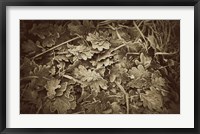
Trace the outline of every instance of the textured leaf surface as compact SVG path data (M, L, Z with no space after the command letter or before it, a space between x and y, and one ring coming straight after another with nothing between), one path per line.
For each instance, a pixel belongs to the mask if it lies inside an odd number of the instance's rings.
M93 22L92 21L84 20L83 19L83 23L82 25L80 21L72 21L72 22L68 24L68 29L70 30L71 34L76 34L83 35L87 33L89 31L90 31L91 28L94 28Z
M165 114L180 113L180 20L20 20L20 113L23 114Z
M56 109L59 114L63 114L68 113L66 112L70 109L74 109L76 107L76 103L74 102L74 98L75 97L71 96L69 98L65 95L64 95L60 97L56 97L54 102L52 102L51 109L52 111L56 111Z
M78 78L82 81L85 82L87 82L87 85L89 85L93 91L98 92L100 92L100 88L105 89L107 89L107 81L102 78L99 73L96 72L89 69L88 71L84 66L80 65L77 70L76 68L75 70L75 74L77 77Z
M22 48L23 52L28 53L35 53L40 50L38 47L39 44L40 46L40 42L38 41L36 41L36 43L31 40L27 40L29 41L26 41L22 44Z
M77 46L69 45L68 44L69 50L68 50L71 54L75 55L78 59L88 60L86 59L91 59L95 52L96 51L91 50L91 47L88 47L82 44Z
M140 55L140 61L136 60L135 59L135 64L138 65L142 65L146 68L148 68L150 66L152 58L147 56L143 56L145 55L142 53Z
M162 97L160 93L157 93L159 92L154 90L152 91L146 91L146 94L141 94L141 99L143 102L144 107L148 107L151 111L152 110L160 111L163 106L163 102Z
M55 97L56 93L56 91L54 91L58 88L61 88L61 85L58 84L60 84L60 80L54 79L47 81L47 85L46 83L45 87L47 91L47 97L49 97L51 99Z
M92 44L92 48L97 49L100 51L103 51L103 49L109 49L111 45L107 40L105 37L98 35L100 34L96 32L95 34L89 33L87 37L87 41L90 41Z

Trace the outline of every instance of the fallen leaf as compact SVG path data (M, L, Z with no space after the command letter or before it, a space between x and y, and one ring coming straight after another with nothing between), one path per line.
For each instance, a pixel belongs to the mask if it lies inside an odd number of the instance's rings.
M153 91L149 90L148 92L147 90L145 94L141 93L141 101L143 102L143 106L146 107L147 107L151 110L161 111L161 109L163 106L163 101L162 96L158 91L154 90Z
M60 88L56 90L56 96L62 96L65 91L66 91L68 83L67 82L63 82L62 84L61 82Z
M35 53L41 50L40 49L40 48L37 46L41 44L40 43L39 41L36 41L36 43L31 40L29 40L24 42L23 42L21 46L22 47L22 51L25 53Z
M103 49L109 49L111 45L107 40L105 37L99 35L99 33L95 32L97 33L91 34L93 33L89 33L86 39L86 40L91 42L92 44L92 48L94 49L98 49L99 51L103 51Z
M47 91L47 97L51 99L53 99L55 97L56 93L56 91L54 91L58 88L61 88L61 85L58 84L60 84L60 80L56 79L52 79L46 82L48 83L45 85L45 87Z
M146 68L148 68L150 66L152 59L151 57L145 56L144 55L142 52L140 55L140 61L136 60L135 59L135 64L138 65L142 65Z
M91 59L92 57L96 52L91 49L93 48L84 45L82 44L81 44L77 46L72 45L68 45L68 49L69 47L68 51L79 59L88 60L86 59Z

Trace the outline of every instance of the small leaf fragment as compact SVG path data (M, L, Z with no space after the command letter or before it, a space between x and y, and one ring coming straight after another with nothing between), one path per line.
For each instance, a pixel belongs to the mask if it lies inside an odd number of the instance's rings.
M161 95L158 91L154 90L153 91L149 90L151 91L146 91L146 92L144 95L142 92L141 97L141 101L143 102L143 106L146 107L147 107L151 110L161 111L161 109L163 106L163 100Z
M61 85L58 84L60 84L60 80L56 79L52 79L46 82L48 83L45 85L45 87L47 91L47 97L51 99L53 99L55 97L56 93L56 91L54 91L58 88L61 88Z

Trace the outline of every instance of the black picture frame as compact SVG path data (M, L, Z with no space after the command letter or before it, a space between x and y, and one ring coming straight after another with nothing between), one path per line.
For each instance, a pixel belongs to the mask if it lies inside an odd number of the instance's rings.
M1 40L0 47L0 131L2 134L13 133L19 134L24 133L79 133L136 133L143 134L147 133L152 134L156 133L185 134L200 134L199 126L200 116L199 117L200 106L200 102L199 95L200 97L198 77L199 79L199 63L200 49L199 45L200 41L200 25L199 27L200 21L200 0L122 0L94 0L96 1L90 0L0 0L0 42ZM194 6L194 65L194 93L195 91L194 98L194 112L195 117L194 120L194 128L151 128L153 129L147 128L89 128L61 128L63 129L55 128L14 128L7 128L6 125L6 50L6 6Z

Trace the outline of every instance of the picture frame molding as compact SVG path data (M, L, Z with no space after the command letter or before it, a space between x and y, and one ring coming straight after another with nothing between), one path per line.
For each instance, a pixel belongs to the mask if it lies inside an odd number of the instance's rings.
M199 127L200 115L199 117L200 105L200 101L199 96L200 96L198 79L200 74L199 70L200 44L200 25L199 27L200 21L200 0L122 0L124 1L118 0L94 0L96 1L88 0L0 0L0 42L1 40L0 47L0 133L4 134L15 133L26 133L30 134L35 133L69 133L67 134L74 133L106 133L119 133L123 134L127 133L146 134L146 133L151 134L158 133L169 134L167 133L173 134L177 133L184 134L196 134L200 133ZM194 6L194 65L194 108L194 113L195 117L194 120L194 128L116 128L58 128L6 128L6 81L7 83L6 76L6 50L7 52L6 45L6 6L120 6L136 6Z

